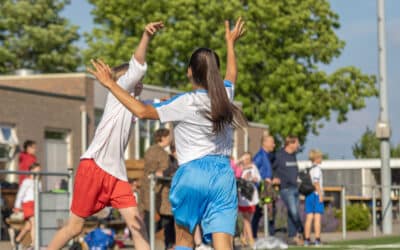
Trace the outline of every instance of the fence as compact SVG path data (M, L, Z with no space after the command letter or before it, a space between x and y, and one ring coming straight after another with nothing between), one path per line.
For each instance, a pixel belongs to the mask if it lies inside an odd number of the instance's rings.
M157 177L154 175L149 175L150 183L150 224L150 249L155 250L155 187L158 181L171 181L172 178L161 177ZM382 188L382 185L346 185L349 186L361 186L373 189L372 190L371 204L372 214L372 236L375 237L377 236L377 198L376 191ZM346 186L342 185L340 189L340 207L342 214L342 238L345 239L347 238L347 223L346 208L348 201L348 197L346 197ZM393 190L398 190L398 203L399 215L400 213L400 186L393 185L391 188ZM266 238L268 235L268 220L267 216L264 216L264 234ZM266 204L264 207L264 214L268 216L268 208ZM385 212L386 208L382 206L381 212Z
M41 210L40 212L41 203L40 205L41 200L39 197L40 192L39 191L39 180L40 176L62 176L67 177L68 181L68 193L69 197L68 202L68 208L70 207L72 196L72 186L73 188L72 181L72 177L73 169L68 169L68 172L40 172L20 171L16 171L0 170L0 175L8 174L27 175L33 175L34 181L34 215L35 213L34 220L35 227L34 244L34 249L39 250L41 245L41 241L42 237L40 237L41 221ZM0 228L2 228L3 218L0 212ZM1 186L0 189L0 200L2 199L1 194Z
M344 186L341 186L341 200L342 222L342 238L345 239L347 238L347 224L346 210L347 202L351 200L350 197L346 197L346 186L355 186L369 188L372 190L372 197L366 197L365 196L366 200L371 200L372 226L372 236L375 237L377 236L377 201L378 199L377 194L377 190L382 189L383 185L348 185ZM396 185L390 185L391 190L397 190L397 198L392 197L392 202L389 204L381 204L381 213L386 213L387 209L392 208L393 200L397 199L398 205L398 213L400 216L400 186Z

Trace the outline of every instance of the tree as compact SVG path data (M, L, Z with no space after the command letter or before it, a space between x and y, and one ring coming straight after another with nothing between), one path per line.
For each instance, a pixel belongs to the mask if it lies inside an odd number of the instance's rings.
M241 15L246 21L247 33L237 45L239 75L235 99L242 102L244 112L250 120L268 124L271 132L281 138L289 134L297 134L303 142L309 132L317 134L324 120L329 120L332 113L337 114L337 122L345 122L349 110L358 110L365 107L365 98L377 95L374 76L364 74L357 68L350 66L338 69L330 74L320 68L322 64L327 64L340 55L345 43L336 36L334 30L340 27L338 15L331 10L327 0L276 0L251 1L235 0L229 1L207 0L178 0L170 1L150 0L146 1L122 0L117 3L105 0L89 0L94 6L94 20L98 25L87 38L89 48L85 54L85 60L100 56L113 66L129 59L132 49L137 43L145 23L156 20L164 20L166 27L162 34L156 36L151 44L148 57L149 69L145 82L151 84L175 87L187 87L186 71L189 58L194 49L200 47L209 47L215 49L221 57L222 70L225 66L223 61L226 56L223 19L234 19Z
M353 156L358 159L365 158L380 158L380 140L376 137L375 132L370 129L367 126L366 130L358 141L354 144L352 148L353 152ZM391 157L396 158L400 158L400 143L396 146L392 145L390 146L391 150Z
M0 73L11 73L17 69L26 68L35 70L43 73L62 72L68 72L75 71L77 67L81 62L77 47L72 44L79 39L78 27L70 25L68 21L59 15L60 12L69 1L67 0L0 0Z

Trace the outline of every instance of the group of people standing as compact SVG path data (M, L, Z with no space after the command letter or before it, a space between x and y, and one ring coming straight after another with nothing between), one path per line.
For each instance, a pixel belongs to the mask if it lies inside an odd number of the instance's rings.
M276 190L279 189L279 196L287 208L288 236L291 244L302 245L311 245L310 237L312 222L314 219L314 225L315 239L313 243L316 245L321 245L320 235L321 229L321 215L324 211L323 194L323 182L322 173L320 165L323 157L322 153L318 150L310 150L309 157L312 163L312 167L306 170L309 174L315 191L305 196L305 213L307 214L304 228L300 215L299 204L300 193L299 192L299 169L296 156L300 146L298 137L294 136L290 136L286 137L282 149L275 151L275 138L269 135L264 135L261 141L261 148L254 156L251 161L251 153L245 153L236 163L234 167L236 174L239 166L241 173L237 177L253 182L255 192L250 200L239 193L239 210L243 216L243 232L241 236L241 242L245 245L252 245L257 238L260 219L263 215L263 206L265 203L268 207L268 231L270 235L275 235L275 230L274 226L275 208Z

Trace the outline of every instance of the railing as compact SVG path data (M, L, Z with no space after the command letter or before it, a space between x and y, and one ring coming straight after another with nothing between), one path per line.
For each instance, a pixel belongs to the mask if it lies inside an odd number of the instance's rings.
M363 185L353 184L349 184L345 186L343 184L341 187L341 200L342 222L342 238L345 239L347 238L346 206L347 202L346 193L346 186L350 186L363 187L371 188L372 193L371 198L372 202L371 206L372 218L372 236L375 237L377 236L377 200L376 191L383 188L388 186L378 185ZM389 187L393 190L397 190L398 192L398 205L399 215L400 213L400 186L398 185L390 185ZM388 205L391 205L389 204L381 204L382 207L381 212L384 213L387 211L388 207L393 207Z
M372 233L373 237L377 237L377 198L376 191L382 188L382 185L342 185L340 189L340 200L341 198L340 206L342 214L342 238L345 239L347 238L347 221L346 208L347 204L346 191L346 186L357 186L368 187L372 189L372 205L371 203L372 211ZM157 177L153 174L149 175L150 183L150 223L150 236L149 234L150 242L150 249L155 250L155 187L158 181L171 181L172 178L164 177ZM264 234L266 238L268 235L268 220L267 216L264 216ZM390 186L392 190L398 190L398 194L400 197L400 186L394 185ZM268 215L268 209L267 205L264 205L264 215ZM398 204L398 208L400 213L400 198L399 196ZM382 213L387 209L383 207L386 204L382 204Z
M40 172L22 171L18 171L0 170L0 175L8 174L25 175L33 175L34 183L34 221L35 226L34 245L34 250L40 250L40 239L39 235L40 223L40 212L39 207L40 209L39 188L39 176L63 176L67 177L68 181L68 194L72 194L72 190L73 186L72 181L72 177L73 169L69 167L68 172ZM2 216L0 212L0 229L2 226ZM69 198L69 206L71 205L72 195L70 195ZM0 188L0 200L2 199L1 194L1 185ZM0 235L0 241L1 239L1 233Z

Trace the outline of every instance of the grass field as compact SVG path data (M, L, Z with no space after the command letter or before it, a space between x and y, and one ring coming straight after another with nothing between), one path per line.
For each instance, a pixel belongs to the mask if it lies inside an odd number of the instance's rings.
M320 246L316 247L289 247L289 249L304 250L316 249L331 250L352 250L350 249L361 250L365 249L368 250L387 250L391 249L396 250L400 249L400 236L391 236L389 237L384 237L365 240L360 240L342 241L334 242Z

